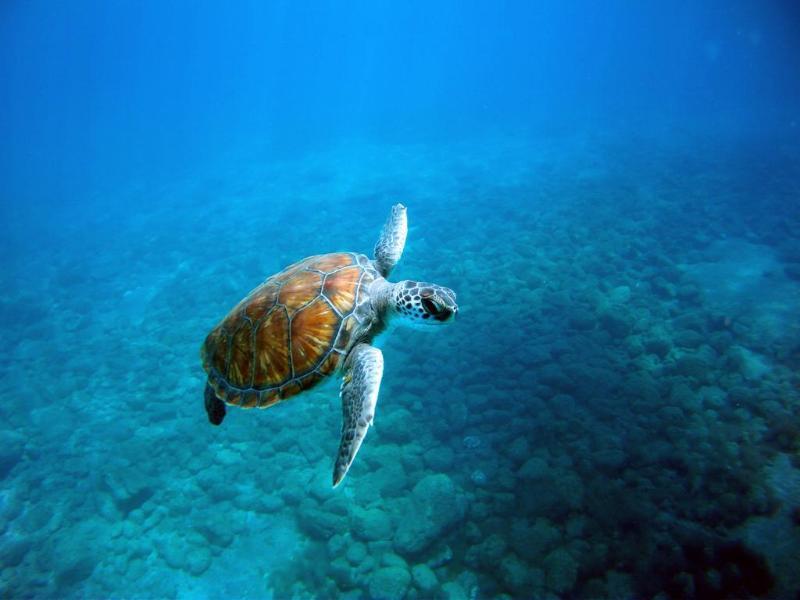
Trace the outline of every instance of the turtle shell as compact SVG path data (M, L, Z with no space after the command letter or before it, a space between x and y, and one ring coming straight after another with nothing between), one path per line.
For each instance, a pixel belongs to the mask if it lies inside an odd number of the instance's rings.
M355 339L354 332L361 329L370 283L379 276L365 255L346 253L336 253L311 257L290 266L283 271L269 278L246 297L209 333L201 350L204 367L217 397L229 404L250 408L265 408L310 388L337 369Z

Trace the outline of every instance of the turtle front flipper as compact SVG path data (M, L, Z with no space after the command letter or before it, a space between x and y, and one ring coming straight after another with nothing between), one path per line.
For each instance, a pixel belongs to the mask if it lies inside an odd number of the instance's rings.
M387 277L400 259L403 251L407 235L407 220L406 207L398 203L392 207L391 212L384 225L379 239L374 248L374 265L383 277Z
M206 384L204 397L205 401L205 408L207 412L209 421L214 425L220 425L226 414L225 404L217 397L211 385L207 382Z
M340 393L342 403L343 419L341 439L333 474L333 486L336 487L344 478L363 441L369 427L372 423L383 372L383 356L380 350L367 344L360 343L351 351L345 363L345 370Z

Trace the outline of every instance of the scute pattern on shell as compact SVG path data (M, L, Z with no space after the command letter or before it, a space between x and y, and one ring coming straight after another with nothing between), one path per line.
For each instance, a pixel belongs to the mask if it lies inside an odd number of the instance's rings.
M365 255L347 253L335 253L307 258L269 278L246 297L209 333L201 350L204 367L217 397L227 403L247 408L265 408L314 386L337 369L354 339L352 335L359 330L360 318L355 309L368 301L368 285L379 276Z

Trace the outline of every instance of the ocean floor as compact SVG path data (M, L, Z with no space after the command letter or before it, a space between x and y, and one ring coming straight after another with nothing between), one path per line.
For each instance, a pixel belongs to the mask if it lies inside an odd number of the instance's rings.
M279 161L246 150L166 182L144 180L55 207L9 207L2 226L0 385L8 392L0 408L0 596L14 597L343 598L658 597L665 598L794 597L798 583L788 557L800 555L800 320L800 156L798 146L757 140L681 138L667 140L606 136L528 141L500 136L459 143L382 144L353 140ZM436 335L397 328L383 344L386 367L374 425L342 487L329 487L342 416L335 381L267 411L230 410L223 426L214 429L205 418L199 347L210 327L264 277L305 256L342 249L370 253L391 203L406 203L411 225L405 254L392 279L417 278L447 285L458 292L459 320Z

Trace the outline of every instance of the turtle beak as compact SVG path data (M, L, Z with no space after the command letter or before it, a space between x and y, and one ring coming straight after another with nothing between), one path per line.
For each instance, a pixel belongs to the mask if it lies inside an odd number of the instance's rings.
M449 301L445 307L449 314L447 321L450 322L454 321L458 313L458 306L456 303L456 298L455 293L451 290L447 290L448 294L445 295L450 297L448 299Z
M458 307L454 305L455 306L449 307L444 307L440 314L435 317L437 321L438 320L445 323L449 323L455 320L458 311Z

